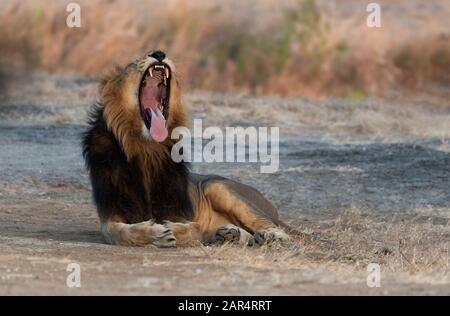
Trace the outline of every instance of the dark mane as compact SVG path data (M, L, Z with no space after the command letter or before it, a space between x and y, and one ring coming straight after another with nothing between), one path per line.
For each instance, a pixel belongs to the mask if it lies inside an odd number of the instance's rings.
M176 218L192 219L194 215L192 204L188 194L188 165L184 163L175 163L169 158L153 163L150 159L148 164L144 165L147 170L143 170L138 158L134 158L128 161L121 145L114 135L107 127L103 114L104 106L97 103L90 109L88 122L89 128L82 136L82 148L86 166L89 171L92 185L94 201L100 218L105 219L112 215L118 215L124 218L127 223L136 223L151 219L158 221L165 219ZM144 172L151 174L150 183L145 183Z

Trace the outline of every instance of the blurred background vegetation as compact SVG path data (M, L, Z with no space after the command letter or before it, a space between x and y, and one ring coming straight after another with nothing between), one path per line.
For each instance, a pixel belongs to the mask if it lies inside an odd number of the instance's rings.
M450 81L450 2L445 0L421 1L417 0L377 1L382 7L382 28L368 28L366 6L371 1L349 0L330 1L310 0L276 1L272 0L220 1L195 0L189 1L173 0L169 1L117 0L75 1L81 5L82 28L70 28L66 27L66 5L72 1L50 0L3 0L0 4L0 61L3 66L60 73L77 73L95 77L108 71L113 65L126 63L153 48L165 50L177 66L183 86L191 90L195 89L234 93L265 94L319 98L334 96L360 99L368 96L387 97L405 97L421 95L448 100Z

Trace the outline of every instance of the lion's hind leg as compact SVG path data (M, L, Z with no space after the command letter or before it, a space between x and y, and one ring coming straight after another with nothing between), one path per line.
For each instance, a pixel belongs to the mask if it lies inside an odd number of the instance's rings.
M232 224L228 224L217 229L213 238L210 243L217 245L221 245L225 243L236 243L240 245L247 245L252 238L251 234L242 228L236 226Z
M255 232L254 234L250 239L248 243L249 246L260 246L266 243L268 243L276 241L290 241L291 237L283 230L277 227L278 228L272 228L267 230L259 231Z
M242 242L240 234L244 235L249 245L260 245L264 243L278 240L283 241L288 241L291 237L280 228L281 223L278 218L278 214L274 206L260 193L256 190L250 187L240 183L225 179L218 179L205 184L203 192L206 198L209 202L214 212L219 213L227 218L231 223L239 228L239 241ZM227 238L236 241L238 237L235 229L226 226L218 228L216 235L216 239L220 240L222 238L228 242ZM250 238L245 234L254 235Z

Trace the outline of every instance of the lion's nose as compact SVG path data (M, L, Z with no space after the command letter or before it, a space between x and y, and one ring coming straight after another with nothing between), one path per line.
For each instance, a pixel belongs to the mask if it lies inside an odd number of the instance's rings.
M149 55L149 56L154 58L160 62L162 62L165 58L166 57L165 53L159 50L158 50L151 52Z

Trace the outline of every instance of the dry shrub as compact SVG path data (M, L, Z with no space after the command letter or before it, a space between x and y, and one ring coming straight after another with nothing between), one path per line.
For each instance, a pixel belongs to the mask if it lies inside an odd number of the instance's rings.
M396 67L401 70L399 78L399 82L408 88L412 89L418 86L422 86L426 83L432 81L441 83L446 85L450 84L450 34L440 34L440 35L408 43L403 47L397 48L394 54L393 60Z
M66 14L64 1L27 1L9 0L0 4L0 52L7 62L19 62L27 67L38 67L54 72L75 72L92 75L104 72L114 64L125 63L153 47L167 50L175 61L187 87L193 89L262 94L276 94L318 98L330 95L347 96L359 99L368 95L387 96L394 90L417 93L431 84L448 86L450 69L450 36L444 27L429 27L429 31L417 37L413 30L384 18L385 28L372 29L365 26L365 8L361 7L361 13L348 15L330 10L326 1L310 0L288 1L279 6L270 1L243 3L231 1L225 5L221 2L197 1L114 1L105 0L93 1L81 0L82 16L82 27L69 29L65 24Z

